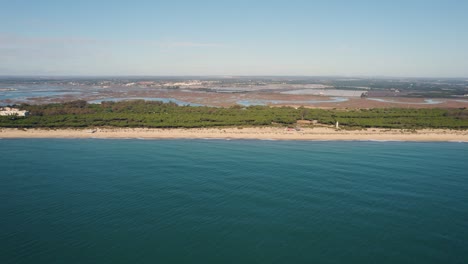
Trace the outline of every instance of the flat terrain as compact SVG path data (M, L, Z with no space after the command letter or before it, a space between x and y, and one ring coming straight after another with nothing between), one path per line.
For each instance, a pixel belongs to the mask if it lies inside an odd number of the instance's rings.
M103 101L116 101L138 99L153 101L172 101L182 105L188 104L221 107L228 107L234 105L250 106L255 105L288 106L318 108L348 108L352 109L367 108L405 107L412 108L462 108L468 106L468 80L462 79L392 79L325 77L234 77L230 78L214 77L210 78L206 77L192 78L183 77L125 78L77 78L73 79L21 78L0 78L0 105L6 105L26 103L31 104L61 103L77 100L83 100L93 103L99 103Z
M375 129L355 130L351 131L345 130L338 130L330 128L305 128L298 131L285 128L265 127L257 128L216 128L166 129L128 128L101 128L92 130L88 129L29 129L25 130L6 128L0 129L0 138L93 138L126 139L130 138L151 139L173 139L177 138L200 139L252 139L275 140L359 140L365 141L367 140L404 141L451 141L468 142L468 131L461 131L437 129L426 129L413 131L403 130Z

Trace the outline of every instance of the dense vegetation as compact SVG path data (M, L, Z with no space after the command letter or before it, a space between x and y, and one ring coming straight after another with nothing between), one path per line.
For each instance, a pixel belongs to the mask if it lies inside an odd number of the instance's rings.
M236 106L225 108L178 106L173 103L151 102L139 101L113 102L104 102L100 104L88 104L84 101L77 101L60 104L34 105L22 105L21 108L30 111L30 116L24 117L0 116L0 127L14 127L23 128L44 127L49 128L72 127L101 127L105 126L120 127L144 127L165 128L186 127L184 128L201 127L242 126L257 126L278 125L289 126L293 125L299 120L316 120L321 124L332 125L337 121L344 127L364 128L369 127L413 129L420 128L441 128L464 129L468 128L468 109L415 109L401 108L349 110L332 110L284 107L255 106L247 107Z

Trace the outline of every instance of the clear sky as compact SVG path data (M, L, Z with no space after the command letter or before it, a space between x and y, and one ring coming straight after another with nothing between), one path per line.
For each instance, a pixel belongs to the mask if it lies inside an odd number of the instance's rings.
M311 75L344 75L438 77L468 77L468 0L394 0L390 1L370 0L277 1L233 0L229 1L177 0L164 1L74 0L0 0L0 75Z

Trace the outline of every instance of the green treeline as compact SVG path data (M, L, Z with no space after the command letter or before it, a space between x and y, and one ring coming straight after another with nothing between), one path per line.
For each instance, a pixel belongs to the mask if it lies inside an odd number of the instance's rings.
M116 127L187 128L204 127L239 126L261 126L282 125L286 126L295 124L297 120L316 120L321 124L332 125L337 121L344 127L364 128L368 127L413 129L422 128L441 128L464 129L468 128L468 109L436 109L384 108L353 110L329 110L319 109L283 107L253 106L248 107L234 106L227 108L180 106L173 103L167 103L138 100L134 101L114 102L104 102L100 104L88 104L84 101L77 101L60 104L32 105L22 105L21 109L29 110L30 116L24 117L0 116L0 127L34 128L97 127L109 126Z

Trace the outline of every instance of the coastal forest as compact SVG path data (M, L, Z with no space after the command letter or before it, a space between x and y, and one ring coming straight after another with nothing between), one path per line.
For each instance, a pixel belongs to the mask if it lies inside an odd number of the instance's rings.
M348 129L368 128L372 127L379 128L410 129L433 128L468 129L468 109L444 109L386 108L364 109L321 109L284 107L254 106L245 107L237 105L227 108L222 108L198 106L180 106L174 103L166 103L155 101L146 101L140 100L117 102L103 102L99 104L89 104L85 101L80 100L70 102L39 105L32 105L24 104L16 107L29 111L29 115L25 117L11 116L0 116L0 127L31 128L75 128L98 127L134 127L157 128L194 128L235 126L239 127L248 126L295 126L299 120L313 121L313 125L333 125L338 121L341 128Z

